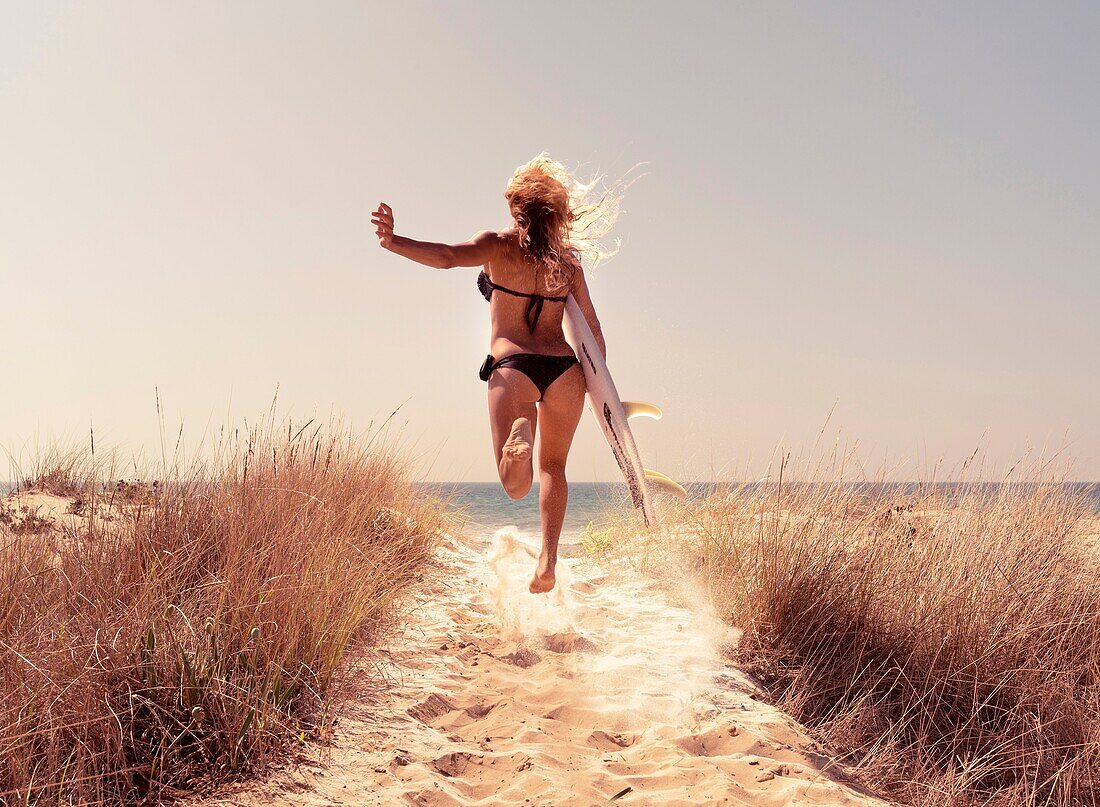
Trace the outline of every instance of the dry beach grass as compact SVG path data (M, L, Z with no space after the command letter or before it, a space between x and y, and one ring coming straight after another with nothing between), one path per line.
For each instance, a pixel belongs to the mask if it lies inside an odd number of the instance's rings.
M737 658L768 688L773 702L802 722L876 788L899 800L918 805L1007 804L1093 804L1100 798L1100 557L1097 553L1097 513L1084 491L1038 473L1026 482L995 485L921 486L905 489L841 483L832 466L821 466L797 484L765 483L738 487L686 505L666 522L667 539L650 546L649 567L687 570L702 583L718 614L744 631Z
M215 460L199 463L153 484L98 485L99 470L79 456L55 452L4 502L0 538L0 803L130 803L161 798L262 768L308 737L323 733L347 650L378 640L398 612L404 591L418 578L436 543L442 509L415 491L404 468L389 449L338 430L257 429L220 449Z
M329 758L292 766L264 783L214 794L228 803L313 804L320 796L371 803L576 803L597 803L621 793L622 803L877 803L845 780L852 770L877 791L912 805L1089 804L1100 794L1100 531L1094 507L1082 492L1040 475L1019 484L891 487L844 483L830 465L790 482L739 486L681 506L664 503L664 532L631 541L636 523L584 534L584 557L563 561L560 588L551 599L525 593L531 560L520 539L502 535L487 549L444 533L440 506L417 493L393 453L340 432L260 430L164 483L94 485L97 471L63 452L48 458L0 512L0 803L121 803L159 800L259 771L293 751L300 760L317 755L303 740L330 736L337 706L343 720ZM349 653L381 642L382 668L399 671L385 690L369 675L355 677L356 699L340 704ZM645 567L676 582L662 589L612 559L643 546ZM418 591L422 607L400 632L389 632L409 591ZM705 594L707 608L679 609L663 600L667 590ZM755 678L777 709L757 703L757 690L727 666L726 649ZM822 744L817 747L783 711L805 724ZM719 630L713 612L737 630Z

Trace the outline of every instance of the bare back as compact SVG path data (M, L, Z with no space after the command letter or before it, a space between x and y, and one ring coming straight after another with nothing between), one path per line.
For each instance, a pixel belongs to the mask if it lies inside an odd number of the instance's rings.
M568 355L573 352L565 339L562 326L565 303L545 300L533 332L529 328L524 315L530 299L503 293L493 293L490 303L490 312L492 329L490 352L497 357L519 352L549 355ZM514 229L500 233L499 248L485 265L485 271L494 283L524 294L537 294L549 296L564 296L572 292L572 284L558 288L547 288L545 284L545 270L538 271L536 284L536 266L520 249ZM582 274L578 264L574 274Z

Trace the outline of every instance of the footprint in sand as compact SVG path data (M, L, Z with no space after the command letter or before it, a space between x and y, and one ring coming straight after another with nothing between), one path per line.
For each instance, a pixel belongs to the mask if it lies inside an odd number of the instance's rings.
M408 714L422 723L430 725L431 721L458 708L451 701L439 694L432 694L426 700L406 710Z
M586 637L572 630L566 630L546 635L543 639L543 646L550 651L561 654L570 653L596 653L600 650L595 643Z
M595 730L587 739L587 744L601 751L613 751L632 746L638 739L639 735L634 734L612 733L601 730Z
M540 662L543 658L530 649L522 647L513 652L501 657L501 660L514 666L525 669L529 668Z

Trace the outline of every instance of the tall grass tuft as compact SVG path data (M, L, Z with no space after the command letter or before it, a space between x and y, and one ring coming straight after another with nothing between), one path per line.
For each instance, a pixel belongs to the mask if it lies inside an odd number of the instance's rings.
M1085 491L1048 478L1013 484L897 487L846 483L823 472L797 484L766 483L740 486L687 505L667 524L677 569L692 568L720 614L745 631L737 654L783 708L808 725L868 781L899 801L922 805L1015 804L1092 804L1100 800L1100 560L1096 511Z
M396 615L404 593L424 570L441 523L440 507L419 494L393 452L338 431L281 431L257 430L219 452L217 457L149 485L101 486L92 467L66 461L38 470L28 480L47 487L59 479L63 493L86 499L78 525L34 536L0 530L0 803L132 803L158 799L257 769L322 728L346 652L359 643L376 641Z

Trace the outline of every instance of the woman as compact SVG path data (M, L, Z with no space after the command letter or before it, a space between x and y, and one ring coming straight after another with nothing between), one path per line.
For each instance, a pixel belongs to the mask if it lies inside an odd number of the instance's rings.
M511 499L524 498L533 483L533 446L536 433L539 437L538 452L542 549L530 588L531 593L546 593L554 587L558 543L569 494L565 471L570 446L582 412L585 390L583 372L563 334L562 321L566 296L573 295L605 355L606 350L598 318L593 307L580 258L583 253L595 264L609 255L598 242L617 217L619 197L610 191L591 202L587 197L593 186L579 184L561 165L542 154L516 170L505 192L514 226L503 231L481 231L467 242L451 245L418 241L394 234L393 210L383 202L372 215L381 247L433 268L483 267L476 286L490 303L491 346L480 375L488 384L488 401L493 443L500 481Z

